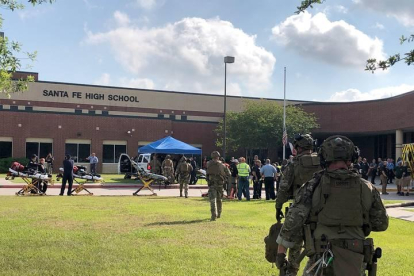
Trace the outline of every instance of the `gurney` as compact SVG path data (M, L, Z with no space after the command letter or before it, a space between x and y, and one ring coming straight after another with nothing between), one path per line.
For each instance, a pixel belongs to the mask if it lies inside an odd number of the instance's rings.
M32 195L47 195L39 189L41 184L46 185L53 185L52 175L40 172L34 169L28 169L23 166L17 162L13 162L11 167L8 172L5 179L8 180L12 180L16 177L22 178L26 184L15 194L19 196Z
M73 195L93 195L93 193L88 190L84 185L89 182L92 183L99 183L103 185L104 181L104 180L101 176L97 174L87 173L86 171L86 167L84 166L74 166L73 173L73 180L78 186L71 191L72 196ZM60 181L63 177L63 175L64 169L62 168L59 169L60 173L57 176L57 181ZM87 194L79 194L83 191L87 192L85 193Z
M152 195L156 196L157 195L154 191L150 186L152 183L156 183L159 185L164 184L165 186L169 184L168 179L167 177L160 175L146 172L144 169L140 168L139 169L137 165L137 177L140 179L144 186L140 187L137 191L132 194L136 197L140 191L144 188L145 188L151 191ZM132 165L136 164L133 160Z

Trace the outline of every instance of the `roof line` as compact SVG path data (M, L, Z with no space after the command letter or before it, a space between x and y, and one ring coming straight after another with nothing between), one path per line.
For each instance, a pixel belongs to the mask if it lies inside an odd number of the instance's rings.
M207 96L220 97L224 97L224 95L218 94L209 94L190 92L175 91L165 90L143 89L139 88L121 87L117 86L110 86L94 85L90 84L70 83L65 82L43 81L37 81L34 83L38 83L61 84L68 85L83 86L90 87L109 88L122 89L129 90L142 91L153 92L170 93L183 94L192 95ZM225 97L236 98L257 99L277 101L283 101L283 99L269 98L256 97L240 96L228 95ZM311 103L314 101L296 100L290 100L286 100L290 102L307 103Z

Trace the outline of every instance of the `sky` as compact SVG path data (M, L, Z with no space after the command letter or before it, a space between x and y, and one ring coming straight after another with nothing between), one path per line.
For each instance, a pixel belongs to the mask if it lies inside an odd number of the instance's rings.
M25 59L21 70L38 72L40 80L48 81L214 94L224 94L224 56L235 56L235 63L227 65L227 94L239 96L282 99L284 91L284 68L287 68L286 99L317 101L353 101L370 100L394 96L414 90L414 69L401 62L387 71L378 71L373 74L364 70L367 58L383 59L393 54L409 52L414 43L401 45L398 38L414 33L414 0L326 0L323 4L298 15L294 13L301 0L69 0L58 0L52 4L44 4L34 7L27 5L25 9L13 12L2 9L1 14L4 19L2 30L10 40L21 42L24 53L38 51L37 59L28 69Z

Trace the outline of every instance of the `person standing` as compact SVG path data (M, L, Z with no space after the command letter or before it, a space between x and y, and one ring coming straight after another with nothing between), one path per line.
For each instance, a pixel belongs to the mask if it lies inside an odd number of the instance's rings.
M41 174L47 173L45 158L41 158L40 160L39 158L39 162L38 169ZM47 190L48 186L48 182L46 181L42 181L39 179L38 178L39 184L39 190L45 194Z
M157 175L161 174L161 164L159 160L158 159L156 154L154 154L151 161L150 166L151 170L149 171L154 174L159 174Z
M374 186L375 184L375 179L377 175L377 168L378 166L375 159L373 159L371 164L370 165L370 169L368 174L371 174L371 182Z
M395 173L397 190L397 195L404 195L403 190L402 192L403 180L403 175L405 175L405 172L406 168L402 166L402 161L399 161L395 169Z
M265 188L266 196L266 200L270 199L275 200L276 196L275 195L275 188L274 183L277 177L277 170L271 163L270 159L266 159L266 165L261 168L260 172L262 176L263 177L264 177Z
M197 165L196 161L194 157L191 157L190 160L190 164L192 168L192 170L190 176L190 183L188 184L192 185L195 185L197 181L196 174L197 170L196 172Z
M404 188L406 191L405 195L408 196L409 196L409 192L411 179L411 168L408 166L408 162L404 162L404 172L402 184L402 190L400 195L404 195Z
M162 163L162 170L163 176L165 176L171 184L174 183L174 165L170 155L167 155L163 162Z
M368 180L368 172L370 167L368 163L367 164L367 159L365 158L364 157L360 165L361 175L363 179Z
M185 194L185 198L188 198L188 186L190 178L190 174L193 169L193 168L188 162L185 157L182 157L180 164L177 167L176 175L178 176L180 187L180 197L183 197L183 187Z
M207 158L205 155L202 161L202 169L206 170L207 168L207 162L208 164L207 159Z
M235 194L237 197L237 179L238 173L237 166L239 162L237 159L233 159L233 161L229 167L231 175L230 176L228 179L229 185L228 183L228 187L227 194L228 194L230 199L234 199Z
M261 199L261 192L262 188L261 173L260 174L261 168L261 162L260 160L256 160L252 169L253 183L253 199Z
M242 200L242 194L244 194L247 201L250 201L249 182L250 167L247 163L246 165L246 160L244 157L240 157L240 162L237 166L238 174L238 195L237 193L238 200Z
M383 161L382 166L377 166L379 167L379 171L380 177L382 188L382 194L384 195L388 195L387 190L386 192L387 182L388 175L387 172L387 161Z
M218 151L213 151L211 154L212 161L211 159L207 164L206 177L208 184L209 189L208 193L210 202L211 221L215 221L216 219L221 217L222 210L222 206L223 188L226 177L230 176L230 172L222 163L219 159L220 155Z
M46 163L45 162L46 166L46 171L48 174L52 174L53 172L53 164L54 158L52 154L53 153L48 153L48 154L45 159Z
M63 162L63 169L64 169L63 173L61 190L59 195L62 196L64 195L67 181L69 185L68 188L67 195L70 196L71 196L73 181L73 171L74 163L72 159L71 161L71 157L68 153L65 157L65 159Z
M393 183L392 181L394 177L394 162L393 162L394 160L389 158L388 160L387 158L387 182L388 184L392 184Z
M92 153L88 158L85 159L89 160L90 164L90 171L92 175L96 174L96 167L98 163L99 160L98 159L95 154L96 153Z
M288 165L285 170L279 189L276 200L275 209L276 207L276 219L279 223L284 216L282 210L283 204L291 198L295 199L300 187L312 178L314 173L321 170L319 156L315 153L313 151L314 140L310 134L304 135L295 135L294 146L297 152L297 155ZM293 264L289 269L289 275L297 275L300 265L297 260L299 259L302 244L297 244L289 250L289 261Z
M285 270L293 264L286 260L286 249L302 245L304 235L310 239L306 241L308 252L309 260L304 270L310 270L309 275L322 274L326 276L363 275L365 269L363 253L367 253L371 259L373 253L365 252L365 248L374 249L373 239L366 239L371 231L380 232L388 229L389 221L386 210L381 200L379 193L374 186L367 181L361 179L360 175L349 169L351 163L357 154L356 148L349 138L342 136L331 136L322 143L319 153L324 165L324 170L316 173L312 179L302 186L298 192L296 200L290 209L277 239L278 247L276 259L276 264L279 269ZM323 266L314 265L322 256L326 259Z

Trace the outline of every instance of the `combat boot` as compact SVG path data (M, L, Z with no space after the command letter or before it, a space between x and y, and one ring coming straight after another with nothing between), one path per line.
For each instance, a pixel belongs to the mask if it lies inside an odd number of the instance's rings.
M180 197L183 197L182 191L180 191Z
M214 215L212 215L210 221L215 221L216 220L216 216Z
M217 218L220 218L221 216L221 212L218 212Z
M185 193L185 198L188 198L188 193Z

